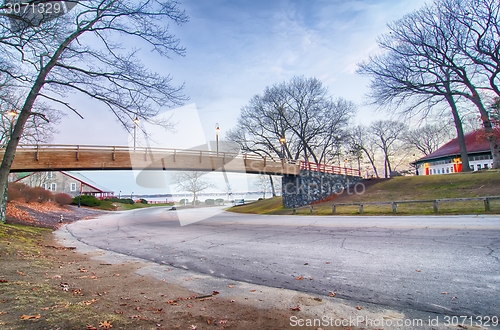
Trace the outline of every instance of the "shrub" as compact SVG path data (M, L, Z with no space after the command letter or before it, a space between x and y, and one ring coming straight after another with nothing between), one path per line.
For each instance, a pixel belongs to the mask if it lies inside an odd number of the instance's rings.
M27 189L31 188L27 185L22 183L16 182L12 182L8 184L8 201L19 199L20 199L24 197L22 192Z
M91 207L100 206L101 202L101 201L96 198L95 196L91 195L81 195L80 198L80 205L87 206ZM78 202L79 196L75 196L77 197L73 198L73 204L79 205L78 204Z
M186 205L190 204L189 200L187 199L182 199L179 201L179 205Z
M223 205L224 203L224 199L220 198L219 198L215 200L216 205Z
M111 198L107 198L105 199L106 201L119 203L126 204L134 204L134 201L132 199L128 198L119 198L113 197Z
M65 206L63 205L68 205L72 204L73 200L73 199L70 195L63 193L59 193L54 196L54 200L60 205Z
M144 199L140 199L140 203L144 204L148 204L148 201Z
M215 203L214 199L206 199L205 202L206 205L214 205Z
M42 203L50 201L54 199L54 196L51 191L49 191L41 187L33 187L35 188L31 188L35 191L35 195L37 196L37 201L40 203Z

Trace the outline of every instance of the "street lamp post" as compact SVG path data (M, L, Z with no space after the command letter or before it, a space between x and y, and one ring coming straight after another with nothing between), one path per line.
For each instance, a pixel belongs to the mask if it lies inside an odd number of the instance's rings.
M134 148L134 152L136 148L136 133L137 125L139 124L139 120L137 116L136 116L134 120L133 119L134 125L134 146L133 144Z
M118 199L122 198L121 197L121 191L120 189Z
M217 157L219 154L219 146L218 141L220 128L218 123L217 122L215 127L216 137L216 147Z
M344 166L345 174L347 177L347 164L348 160L347 157L344 161Z
M132 190L130 197L131 200L134 192Z
M279 140L281 147L281 158L284 159L285 157L284 147L286 142L286 140L285 136L284 136L279 139Z
M17 112L14 110L10 110L8 113L8 114L11 118L10 133L10 137L12 137L14 125L14 121L16 116L17 116Z

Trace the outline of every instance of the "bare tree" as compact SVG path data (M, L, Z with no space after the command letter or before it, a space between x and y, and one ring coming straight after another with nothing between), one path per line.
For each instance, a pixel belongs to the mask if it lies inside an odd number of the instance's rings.
M174 175L174 179L173 183L176 184L179 189L189 192L193 194L193 205L195 205L196 200L199 193L209 188L215 188L214 184L203 178L208 172L196 171L183 171L185 172L180 172Z
M14 159L15 151L27 121L35 115L33 109L44 99L54 105L62 106L80 116L77 106L71 104L63 97L70 92L78 93L103 103L126 129L132 129L132 118L138 117L148 122L162 107L180 104L185 99L181 92L182 86L172 86L170 77L155 73L142 64L138 57L138 50L121 45L120 40L132 46L135 41L165 57L172 53L183 55L184 51L179 42L168 30L168 22L180 24L187 21L187 17L174 0L139 0L135 1L103 0L88 0L70 4L73 10L58 16L35 15L36 17L13 13L0 15L0 81L12 79L22 100L14 130L6 148L0 169L0 201L4 201L8 173ZM8 10L8 2L1 8ZM5 219L3 211L0 219Z
M384 156L384 175L386 179L391 175L393 168L391 165L391 159L399 149L398 144L403 138L406 133L407 129L406 125L396 121L386 120L374 121L369 128L370 131L373 137L372 142L380 148Z
M256 153L265 156L284 158L296 160L301 159L318 163L331 161L341 142L347 135L346 128L355 110L354 103L341 99L333 100L329 95L327 90L317 78L294 77L289 82L285 82L266 88L263 94L254 96L247 106L243 107L236 127L228 133L228 139L239 144L243 151Z
M385 51L382 55L373 56L366 62L359 64L358 73L371 76L371 90L368 96L375 104L386 107L395 106L401 115L410 117L416 115L424 118L432 115L433 110L440 107L441 103L445 103L449 106L456 129L463 166L461 171L470 171L464 135L464 131L457 101L460 97L458 92L453 90L453 79L448 66L438 65L428 58L426 51L419 48L415 43L415 39L424 34L415 23L419 16L418 11L389 26L391 33L382 36L379 40L379 46Z
M406 143L416 149L424 155L428 155L432 153L438 149L441 145L451 138L451 134L445 126L432 125L428 124L428 125L423 126L408 130L403 138Z
M362 152L367 158L374 172L376 177L379 177L375 161L376 148L374 143L372 143L367 129L365 126L359 125L350 130L347 146L350 153L354 153L358 155Z
M278 188L277 186L281 185L281 181L280 177L274 177L271 175L264 175L262 174L257 177L257 179L254 184L256 188L260 190L263 194L263 198L266 198L266 194L270 191L272 192L272 196L275 197L276 195L275 191L279 189Z

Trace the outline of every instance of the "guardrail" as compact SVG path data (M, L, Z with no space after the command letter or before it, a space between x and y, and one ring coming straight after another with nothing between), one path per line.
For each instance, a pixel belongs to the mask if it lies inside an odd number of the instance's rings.
M307 162L301 161L300 168L301 170L305 170L321 172L327 173L338 174L353 176L361 176L359 170L357 169L350 168L324 164L319 164L311 162Z
M435 199L433 200L406 200L402 201L382 202L351 203L338 203L332 205L332 214L336 214L336 208L339 206L358 206L360 215L364 213L364 205L392 205L392 211L395 215L397 212L397 204L428 203L433 203L433 210L436 215L439 211L439 203L444 202L454 202L475 201L482 200L484 203L484 208L486 212L491 211L490 202L492 200L500 200L500 196L488 196L486 197L458 198Z

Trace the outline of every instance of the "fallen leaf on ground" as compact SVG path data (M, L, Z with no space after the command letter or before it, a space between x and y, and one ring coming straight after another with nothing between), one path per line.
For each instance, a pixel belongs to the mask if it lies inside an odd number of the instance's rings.
M217 295L220 293L217 291L213 291L212 295Z
M223 320L219 320L219 324L225 324L229 321L226 319L221 319Z
M112 328L112 323L107 321L104 321L99 323L99 327L106 328L104 329L108 329Z
M419 269L417 270L415 271L417 272L421 272L421 270Z
M358 310L361 310L362 308L362 307L358 305L359 306L356 306L357 311Z
M96 299L93 299L89 300L80 302L85 305L90 305L95 302L97 302L97 301Z
M197 328L195 325L191 325L190 328L190 330L196 330Z
M326 262L326 264L330 264L332 262Z
M302 275L297 277L296 276L295 280L303 280L304 278Z
M449 294L449 292L441 292L441 294Z
M8 281L9 280L0 279L0 283L7 283Z
M330 297L335 297L336 295L336 293L335 292L331 292L327 295Z
M228 288L233 288L235 286L233 285L228 285Z
M292 311L300 311L301 310L299 305L298 305L294 307L291 307L290 310Z
M250 291L250 292L254 292L257 291L253 289L251 290Z
M21 315L20 319L24 320L33 319L38 319L42 316L39 314L35 315Z
M86 328L86 330L97 330L97 328L92 325L87 325Z

